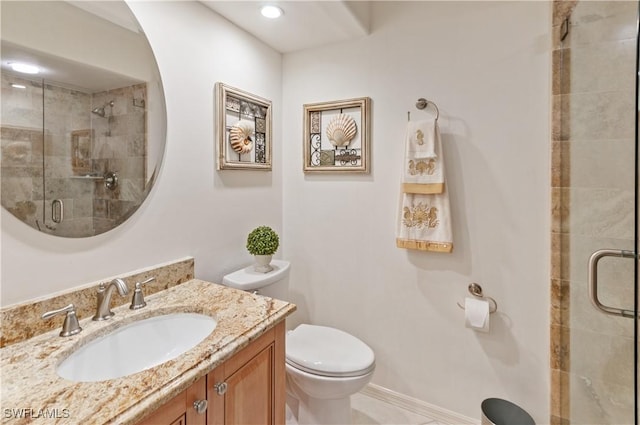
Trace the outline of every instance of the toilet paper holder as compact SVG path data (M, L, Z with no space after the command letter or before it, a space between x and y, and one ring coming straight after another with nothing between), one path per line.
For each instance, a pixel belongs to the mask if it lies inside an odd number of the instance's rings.
M470 283L468 286L469 293L475 297L488 300L489 304L490 304L489 309L489 313L493 313L497 311L498 307L497 302L492 297L488 297L484 296L482 288L479 284L475 283ZM463 305L458 302L457 304L461 309L465 309Z

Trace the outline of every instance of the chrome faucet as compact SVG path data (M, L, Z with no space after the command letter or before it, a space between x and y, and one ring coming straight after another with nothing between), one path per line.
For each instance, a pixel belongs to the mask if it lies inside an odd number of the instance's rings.
M129 291L125 282L120 278L113 279L106 287L103 282L98 286L97 301L97 310L93 320L96 321L106 320L115 315L110 309L110 304L113 291L116 287L121 296L127 295Z

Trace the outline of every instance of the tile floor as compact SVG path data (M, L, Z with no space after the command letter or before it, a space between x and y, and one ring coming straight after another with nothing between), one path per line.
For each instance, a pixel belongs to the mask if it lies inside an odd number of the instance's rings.
M444 425L431 418L417 414L363 394L357 393L351 397L352 413L352 425Z

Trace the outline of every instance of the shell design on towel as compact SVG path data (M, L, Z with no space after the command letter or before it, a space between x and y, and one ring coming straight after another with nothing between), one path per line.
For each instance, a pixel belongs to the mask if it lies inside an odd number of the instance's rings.
M407 227L416 227L420 229L425 228L435 228L439 225L438 210L435 206L430 206L422 202L420 202L416 205L412 209L406 206L403 209L403 224Z
M426 174L429 175L433 175L435 171L436 167L436 162L433 158L429 158L427 161L419 160L409 160L408 171L410 175L418 175L416 174L422 175Z
M252 136L254 132L253 125L247 121L240 121L231 127L229 135L230 144L235 152L242 154L249 153L253 148Z
M357 128L355 120L351 116L344 114L340 114L331 120L331 122L327 125L326 132L327 136L332 144L336 147L348 146L351 141L355 136L357 132Z

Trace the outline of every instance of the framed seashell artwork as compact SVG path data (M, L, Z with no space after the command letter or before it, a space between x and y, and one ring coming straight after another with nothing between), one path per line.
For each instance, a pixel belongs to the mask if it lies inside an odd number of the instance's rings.
M217 170L237 169L272 170L271 155L271 121L272 101L227 85L218 81L215 86L216 106L216 135L218 151L217 160Z
M304 172L346 172L369 173L370 153L370 109L371 99L366 97L345 100L308 104L304 104L304 132L303 136L304 150Z

